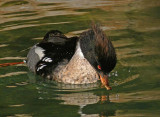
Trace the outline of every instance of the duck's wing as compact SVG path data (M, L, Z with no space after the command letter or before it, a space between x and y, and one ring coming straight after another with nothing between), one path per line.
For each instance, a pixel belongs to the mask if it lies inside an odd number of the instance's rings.
M73 38L64 39L60 39L60 41L58 42L59 41L46 42L42 42L38 44L33 48L30 51L27 57L27 64L29 64L30 65L29 68L33 68L35 73L45 77L50 77L50 75L52 75L53 70L65 59L70 60L74 54L76 48L76 44L78 39L77 37L71 37ZM31 64L32 64L32 60L35 62L32 66ZM33 60L34 59L33 57L38 58L35 60ZM59 43L61 41L63 41L63 43ZM32 51L32 55L31 53ZM33 67L30 67L31 66Z

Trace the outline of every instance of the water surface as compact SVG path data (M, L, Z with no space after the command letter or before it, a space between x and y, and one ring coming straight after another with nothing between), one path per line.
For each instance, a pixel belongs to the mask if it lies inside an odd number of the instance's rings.
M117 51L118 63L115 69L110 74L110 82L113 89L114 90L108 91L101 87L100 83L84 85L71 85L59 84L49 81L43 81L42 78L35 75L29 72L27 67L23 64L14 66L0 67L0 117L47 117L104 117L113 116L122 117L126 116L131 117L142 116L146 117L147 116L158 117L160 114L159 108L160 108L160 48L160 2L157 0L105 0L84 0L86 1L78 0L45 0L47 1L39 0L4 0L0 2L0 63L21 62L26 58L29 48L42 39L46 32L53 29L61 30L63 32L68 36L78 35L89 28L92 21L99 22L107 35L112 41Z

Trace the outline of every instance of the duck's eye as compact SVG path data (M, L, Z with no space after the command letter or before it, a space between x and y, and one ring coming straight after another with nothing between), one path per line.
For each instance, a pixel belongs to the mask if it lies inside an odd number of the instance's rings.
M96 67L100 70L101 70L101 66L99 65Z

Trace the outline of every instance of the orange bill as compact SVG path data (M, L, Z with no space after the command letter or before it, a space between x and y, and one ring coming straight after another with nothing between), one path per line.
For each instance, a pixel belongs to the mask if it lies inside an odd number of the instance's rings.
M100 78L102 85L104 85L107 90L111 90L112 89L109 85L108 76L107 75L103 75L103 78L100 74Z

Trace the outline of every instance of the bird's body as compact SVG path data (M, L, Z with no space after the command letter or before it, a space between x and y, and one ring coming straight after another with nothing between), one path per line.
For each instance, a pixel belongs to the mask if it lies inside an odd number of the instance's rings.
M39 43L32 47L29 52L27 56L27 65L31 71L46 78L54 80L60 82L72 84L76 84L95 83L99 78L99 73L101 72L105 72L104 74L108 73L115 67L116 61L116 56L115 51L111 42L107 39L102 31L99 27L93 25L92 29L81 34L79 38L77 37L68 38L59 31L55 30L48 32L45 36L42 42ZM101 66L103 68L97 68L97 66Z
M67 60L63 66L62 65L62 64L58 66L57 67L54 72L54 76L55 80L60 82L72 84L78 84L93 83L98 82L96 81L100 78L99 77L96 71L95 70L90 64L84 57L82 52L81 51L79 44L78 45L76 49L76 52L75 53L69 62Z
M48 42L44 44L43 43L37 44L31 48L29 53L28 54L27 65L31 71L43 76L48 79L55 80L59 82L67 83L72 84L76 84L95 83L99 78L99 77L96 71L84 57L84 56L81 50L79 41L77 41L77 45L75 48L74 52L73 52L70 50L67 51L63 50L59 50L62 48L55 47L58 48L59 52L55 52L58 54L56 55L51 56L50 53L54 54L56 53L53 53L52 49L54 50L55 45L52 45L52 43ZM57 61L55 67L53 66L52 61ZM45 52L46 50L50 50L49 53ZM44 45L47 45L47 47L42 46ZM47 55L45 54L43 53L47 53ZM46 65L49 64L51 65Z

